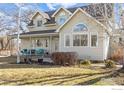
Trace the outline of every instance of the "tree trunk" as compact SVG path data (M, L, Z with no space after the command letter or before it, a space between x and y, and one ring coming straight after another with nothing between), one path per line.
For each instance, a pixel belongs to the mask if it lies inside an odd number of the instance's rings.
M123 48L123 52L122 61L122 65L123 65L121 69L123 69L124 71L124 46Z
M5 45L4 49L8 49L7 48L9 44L11 39L8 39L6 44Z
M3 49L4 48L3 39L0 39L0 43L1 47L0 49Z

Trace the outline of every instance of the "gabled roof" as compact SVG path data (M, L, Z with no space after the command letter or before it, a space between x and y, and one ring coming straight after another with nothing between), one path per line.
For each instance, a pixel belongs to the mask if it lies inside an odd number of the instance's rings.
M101 10L103 10L105 13L105 10L104 3L99 3L101 4L91 4L86 6L82 6L71 8L66 8L68 9L63 8L64 10L69 12L73 14L78 8L82 9L83 10L96 19L100 19L98 18L102 19L103 18L103 14L101 14ZM58 9L58 10L43 12L46 13L49 17L49 18L48 22L49 20L48 24L54 24L55 22L55 21L54 17L51 16L55 15L58 11L60 11L61 8ZM113 15L113 4L109 3L107 3L106 6L107 10L106 8L107 12L106 10L107 14L107 15L110 19ZM35 16L35 15L36 14L32 15Z
M62 10L62 9L70 14L72 14L70 11L62 7L60 8L53 13L51 17L55 17L56 14L61 10Z
M98 21L90 15L84 11L80 8L79 8L66 20L64 24L60 26L57 30L58 33L60 29L64 27L64 25L68 23L72 18L74 16L76 16L74 15L80 11L92 20L94 21L102 27L106 29L107 29L103 24Z
M34 12L36 13L30 18L31 20L38 14L42 15L44 18L49 19L50 19L49 15L47 13L39 11L36 11L38 12Z
M47 19L47 22L43 24L55 24L56 22L55 23L55 18L53 17L54 18L49 19L51 20Z

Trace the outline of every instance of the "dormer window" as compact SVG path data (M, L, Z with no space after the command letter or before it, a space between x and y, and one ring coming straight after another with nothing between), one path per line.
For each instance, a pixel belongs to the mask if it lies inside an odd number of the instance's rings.
M65 15L61 15L58 20L58 24L60 25L64 23L66 20L67 19Z
M42 26L42 20L38 20L37 23L38 28L39 27Z
M67 17L65 13L66 12L61 12L57 21L58 24L61 25L66 21Z

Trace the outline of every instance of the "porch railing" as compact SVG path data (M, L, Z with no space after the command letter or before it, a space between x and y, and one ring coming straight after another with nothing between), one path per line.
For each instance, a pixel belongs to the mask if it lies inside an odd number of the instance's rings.
M11 55L11 51L9 50L0 50L0 56L10 56Z

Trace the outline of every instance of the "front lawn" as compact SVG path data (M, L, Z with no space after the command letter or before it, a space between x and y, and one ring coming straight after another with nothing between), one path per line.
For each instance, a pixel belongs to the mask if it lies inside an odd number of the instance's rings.
M105 77L110 75L110 72L108 71L105 72L105 71L86 69L74 67L53 67L51 68L47 67L43 68L41 65L41 68L34 66L36 68L21 68L11 69L13 68L5 69L0 69L0 85L87 85L94 84L100 80L101 80L101 78ZM22 64L21 67L23 67Z
M112 85L116 84L115 81L111 80L111 77L115 69L105 69L101 67L93 67L95 66L87 67L74 67L76 66L70 67L66 67L58 66L50 65L52 66L47 65L29 64L13 64L14 61L8 60L6 63L7 57L6 60L0 60L0 85ZM115 80L119 81L116 79L115 79Z

